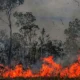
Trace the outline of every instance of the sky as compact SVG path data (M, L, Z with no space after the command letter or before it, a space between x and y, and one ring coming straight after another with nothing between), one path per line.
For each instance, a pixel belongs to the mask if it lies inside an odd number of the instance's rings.
M64 33L64 30L69 27L68 26L69 21L72 21L76 18L80 18L80 13L79 15L80 11L80 0L25 0L24 4L15 9L15 11L22 12L32 12L33 14L36 18L36 24L38 24L40 28L44 28L43 27L45 28L47 33L49 33L52 39L64 40L63 41L67 38L66 37ZM2 21L0 21L0 29L7 29L8 32L9 29L6 24ZM14 18L12 19L13 25L13 32L17 32L18 28L16 27L14 21L15 23L15 19ZM5 14L0 14L1 17L4 17L2 18L6 20L6 17L4 18Z

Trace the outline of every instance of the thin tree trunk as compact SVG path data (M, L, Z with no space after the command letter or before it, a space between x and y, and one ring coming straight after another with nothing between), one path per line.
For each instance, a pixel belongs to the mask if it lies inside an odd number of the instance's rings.
M8 17L9 22L10 34L10 44L9 48L8 61L8 65L10 68L11 64L11 60L12 50L12 31L11 18L11 14L9 14L9 19Z
M41 58L43 55L43 50L44 38L42 34L42 36L41 47Z
M31 41L31 31L30 29L29 41L29 50L30 60L30 64L32 62L31 59L32 58L31 49L32 44Z

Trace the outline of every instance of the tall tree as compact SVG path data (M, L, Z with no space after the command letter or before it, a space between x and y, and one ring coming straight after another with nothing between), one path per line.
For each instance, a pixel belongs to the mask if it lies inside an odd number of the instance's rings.
M23 35L22 35L19 33L13 33L12 38L13 45L12 46L12 57L13 55L12 60L14 63L14 65L12 62L12 64L14 67L16 63L17 64L21 62L21 63L25 63L22 61L23 59L22 55L23 57L23 50L24 52L23 47Z
M38 24L37 26L34 22L36 21L35 15L34 17L33 14L30 12L23 13L21 12L15 12L14 14L14 18L15 16L17 20L16 24L20 27L20 31L24 36L25 37L26 37L30 45L31 45L32 39L34 36L35 34L36 36L36 32L35 31L39 29Z
M36 19L34 15L33 17L33 14L30 12L23 13L21 12L15 12L14 14L14 18L15 16L17 20L16 24L18 24L16 25L20 27L20 31L24 37L23 36L24 44L23 42L24 46L23 44L24 48L24 51L26 46L27 48L29 51L28 52L30 60L32 55L31 53L32 49L31 51L33 45L35 41L34 42L34 37L36 37L37 33L36 35L36 31L39 29L38 25L35 24ZM25 50L24 53L25 55ZM35 40L36 40L36 39L35 38ZM26 42L26 43L25 44L25 42Z
M76 54L79 48L79 45L77 44L77 40L80 36L80 20L78 19L73 20L75 21L69 22L69 28L67 29L65 29L64 33L65 33L67 37L66 39L65 46L65 50L68 52L66 53L71 53Z
M13 9L22 4L23 4L24 0L0 0L0 11L6 12L7 20L8 18L8 23L7 23L10 29L10 45L8 57L8 63L9 67L11 63L11 56L12 50L11 52L12 46L12 20L11 22L12 13ZM2 17L1 20L3 20Z
M42 53L45 53L46 49L46 45L50 39L50 36L46 34L46 32L45 28L42 28L41 32L39 33L41 34L39 38L40 44L40 45L39 49L41 58L43 55L46 55Z
M6 34L6 30L0 30L0 63L5 65L6 63L7 65L7 57L6 53L7 53L6 49L7 47L8 49L8 44L6 48L7 39L8 41L8 35Z
M45 38L46 34L45 33L45 29L43 27L41 31L41 36L39 37L40 45L41 46L40 49L41 57L43 54L43 46L45 43Z

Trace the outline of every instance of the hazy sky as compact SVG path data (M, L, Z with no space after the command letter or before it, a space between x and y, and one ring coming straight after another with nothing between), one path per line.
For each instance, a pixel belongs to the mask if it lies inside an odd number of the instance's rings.
M20 11L27 12L33 12L33 15L35 15L37 20L36 22L39 26L39 27L43 28L41 27L45 27L47 32L50 33L52 39L57 39L61 40L59 39L63 40L65 39L64 30L64 29L68 27L68 25L69 21L70 21L76 18L77 17L79 17L80 19L80 6L79 6L80 4L77 2L80 2L80 0L25 0L24 5L19 6L16 10L22 12ZM8 31L8 26L7 28L5 24L2 24L1 20L0 22L0 28L4 28L5 30L5 27ZM13 31L17 31L17 29L15 25L13 28ZM3 14L0 16L4 16ZM14 23L14 18L13 21Z

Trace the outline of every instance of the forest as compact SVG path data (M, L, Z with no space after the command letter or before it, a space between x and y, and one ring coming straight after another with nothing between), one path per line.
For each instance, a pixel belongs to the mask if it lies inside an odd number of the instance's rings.
M0 64L4 65L5 66L9 66L7 67L13 68L17 65L23 65L23 69L25 69L29 67L31 67L31 68L35 65L41 65L41 58L52 56L54 57L54 61L58 61L56 60L60 59L61 63L64 67L77 61L77 57L80 53L80 23L80 19L76 18L68 23L68 29L67 27L64 31L65 37L66 35L66 40L64 42L60 40L52 40L50 36L51 35L47 33L46 28L40 28L39 25L36 24L37 19L36 18L33 14L32 12L19 12L17 11L13 12L15 8L21 6L19 5L23 5L25 0L0 0L0 12L6 13L5 14L7 21L7 23L0 15L0 21L1 21L9 27L6 28L9 28L9 34L6 33L8 32L4 29L1 29L0 32ZM14 17L16 21L15 25L18 30L17 32L13 32L12 26L13 28L12 22L13 24L12 17ZM40 78L39 80L45 80ZM54 80L58 80L57 78ZM73 59L70 58L73 57ZM34 79L37 80L39 79ZM50 80L52 80L51 78Z

